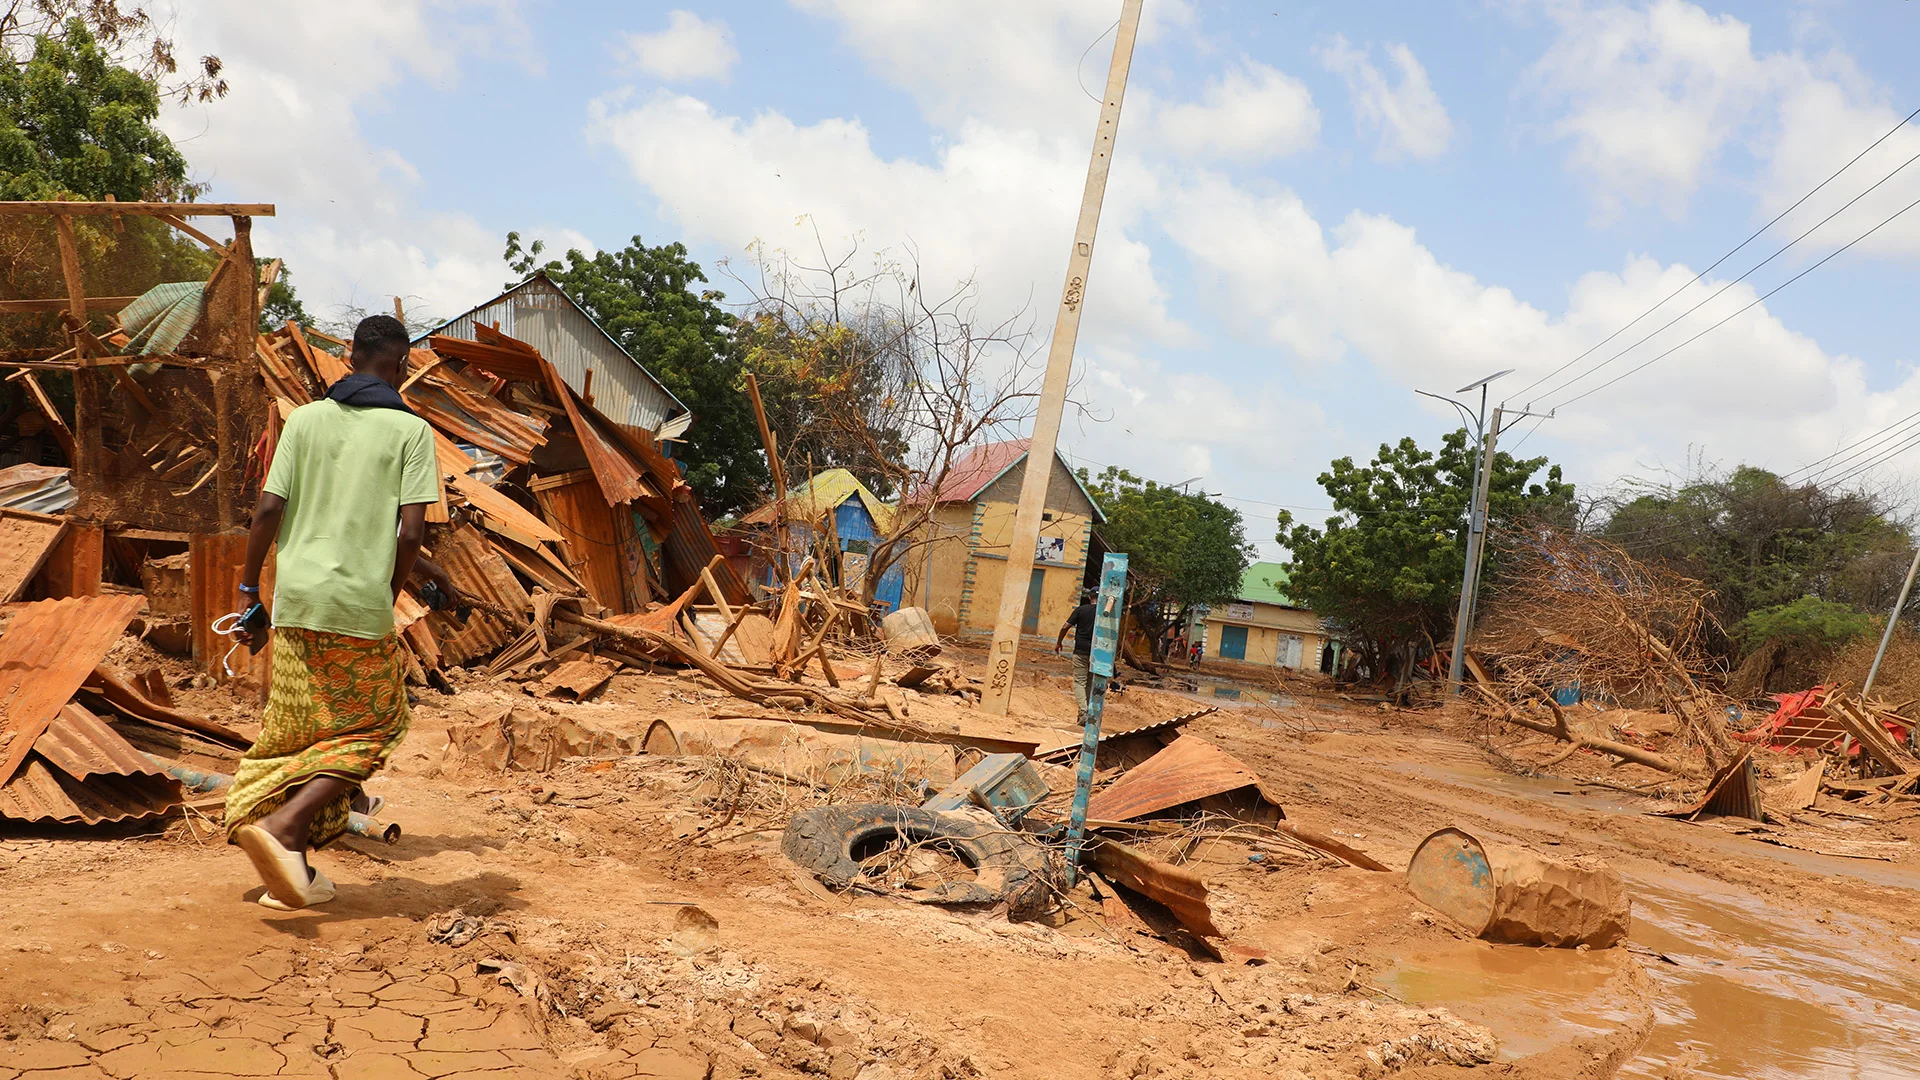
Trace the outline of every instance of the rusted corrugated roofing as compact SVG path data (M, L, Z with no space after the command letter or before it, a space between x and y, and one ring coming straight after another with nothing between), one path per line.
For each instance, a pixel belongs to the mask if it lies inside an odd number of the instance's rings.
M528 610L530 598L502 557L472 527L460 526L450 531L434 555L460 592L496 608L516 612ZM435 637L441 642L443 655L455 664L489 654L509 643L518 633L518 628L504 627L499 617L475 611L464 628L445 623Z
M1103 744L1113 739L1157 731L1177 729L1190 722L1218 711L1217 706L1207 706L1161 720L1141 722L1130 727L1123 725L1103 725L1098 742ZM1083 745L1083 736L1076 736L1071 739L1041 748L1034 756L1042 760L1069 756Z
M0 790L0 817L26 821L75 822L93 824L152 816L163 813L183 800L182 786L96 716L76 704L67 705L34 744L24 766Z
M1086 813L1090 820L1126 821L1216 795L1250 787L1260 790L1262 781L1251 768L1207 741L1191 735L1183 735L1144 763L1131 770L1091 800Z
M238 750L246 750L253 741L248 735L204 716L187 713L153 701L105 666L94 669L86 679L82 692L83 699L148 724L190 732Z
M0 780L13 777L51 721L70 700L137 613L144 597L117 594L43 601L24 606L0 639Z
M697 581L703 568L712 565L716 582L732 604L746 604L751 598L746 583L732 563L726 560L712 564L719 552L710 528L691 498L674 500L670 529L662 545L666 557L664 569L668 591L675 593L683 591Z

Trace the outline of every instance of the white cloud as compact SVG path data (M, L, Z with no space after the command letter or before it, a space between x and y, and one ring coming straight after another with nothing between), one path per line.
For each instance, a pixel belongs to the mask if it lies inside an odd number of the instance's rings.
M169 108L160 121L192 164L195 177L212 183L215 198L275 203L278 216L255 221L255 251L285 259L299 293L317 316L345 303L384 310L394 295L420 298L409 310L449 314L495 293L507 274L500 260L501 237L463 213L436 209L421 196L417 171L402 151L368 141L355 114L410 77L444 90L458 82L453 56L508 53L527 39L511 0L338 0L325 4L265 5L242 0L205 0L181 7L173 21L182 55L221 55L232 93L213 105ZM522 65L537 69L537 58L520 55Z
M1548 101L1565 108L1551 129L1571 143L1567 167L1591 188L1602 218L1630 206L1652 205L1677 218L1729 149L1745 149L1762 161L1756 217L1763 221L1786 209L1896 126L1904 112L1889 105L1889 92L1859 71L1847 54L1837 49L1812 57L1797 51L1755 53L1751 28L1730 15L1714 15L1684 0L1657 0L1645 9L1565 3L1551 7L1560 36L1531 72ZM1920 131L1908 126L1878 146L1776 226L1762 252L1793 238L1920 153ZM1826 224L1804 244L1814 254L1841 246L1920 198L1920 162L1914 164ZM1919 210L1866 239L1855 251L1900 256L1920 254Z
M619 51L624 58L642 71L668 81L705 79L726 80L739 57L727 24L721 20L704 20L686 9L669 12L667 28L654 32L625 34Z
M1216 157L1254 161L1285 156L1311 148L1320 130L1320 115L1304 82L1262 63L1249 62L1208 83L1199 102L1163 104L1150 99L1141 103L1150 144L1183 156Z
M1082 142L1090 139L1112 50L1115 7L1076 0L974 0L965 4L924 0L791 0L800 9L838 23L843 37L873 72L912 96L929 122L951 130L971 121L1017 126L1050 136L1069 135ZM1134 62L1171 28L1189 23L1193 16L1184 0L1146 4Z
M1514 395L1514 403L1556 404L1629 369L1756 299L1756 291L1744 283L1591 377L1555 393L1566 375L1528 392L1521 389L1688 283L1695 270L1636 258L1616 272L1587 273L1571 288L1563 312L1548 313L1444 263L1418 242L1413 230L1384 217L1356 212L1325 232L1292 193L1256 195L1210 175L1172 191L1163 224L1197 267L1233 332L1256 346L1277 346L1301 357L1307 369L1335 364L1340 382L1367 385L1370 394L1455 386L1499 368L1519 369L1495 390ZM1862 431L1920 407L1920 374L1878 393L1868 389L1863 365L1855 358L1831 354L1760 306L1549 421L1534 449L1556 444L1578 477L1607 478L1638 471L1649 462L1680 463L1690 447L1706 447L1717 457L1790 468L1832 450L1835 431ZM1678 296L1659 318L1600 352L1568 376L1597 365L1721 286L1711 277ZM1780 417L1764 426L1748 422L1754 414ZM1794 401L1790 417L1779 414L1780 401Z
M812 252L817 232L833 244L858 235L868 250L887 249L899 257L909 243L919 252L930 287L973 278L981 285L983 309L1009 311L1028 305L1047 318L1062 282L1086 168L1086 148L1024 132L968 122L927 161L876 155L867 130L857 121L836 118L802 126L775 111L748 119L722 115L701 100L666 92L594 102L587 136L618 151L636 181L693 240L738 253L757 239L770 248ZM1167 315L1165 294L1153 277L1148 247L1126 233L1130 223L1154 196L1155 181L1135 160L1116 161L1089 283L1087 323L1108 334L1174 341L1188 333Z
M1315 52L1325 68L1342 76L1348 86L1357 124L1361 129L1378 133L1377 160L1394 161L1407 157L1432 158L1442 155L1451 143L1454 126L1431 84L1424 68L1405 44L1391 44L1385 50L1400 75L1399 85L1393 85L1372 62L1369 51L1356 48L1338 34Z
M1763 112L1779 74L1778 58L1755 56L1749 27L1730 15L1713 15L1685 0L1656 0L1644 8L1563 3L1551 7L1560 35L1531 72L1546 102L1563 110L1550 126L1554 135L1571 142L1567 169L1591 187L1603 216L1632 205L1655 205L1676 218L1726 145Z

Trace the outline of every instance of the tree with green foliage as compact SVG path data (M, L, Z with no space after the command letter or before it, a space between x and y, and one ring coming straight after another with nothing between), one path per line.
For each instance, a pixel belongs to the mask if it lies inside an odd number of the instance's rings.
M1106 519L1096 530L1107 549L1129 555L1130 611L1154 644L1155 659L1164 660L1166 626L1184 624L1197 608L1226 603L1236 597L1256 550L1246 540L1241 513L1204 494L1147 480L1111 465L1094 478L1084 468L1079 472Z
M183 156L155 123L162 97L180 88L163 81L175 74L171 45L138 8L124 13L110 0L35 0L0 11L0 200L138 200L191 198L195 193ZM160 282L207 278L215 262L205 249L152 218L130 215L117 226L107 219L80 219L73 227L87 292L92 295L135 295ZM52 221L35 217L0 218L0 300L66 296ZM64 346L64 335L54 314L0 318L0 349L54 350ZM48 391L60 402L70 397L66 378L49 376ZM208 83L209 97L225 93L224 83ZM107 327L103 315L95 317L95 330ZM208 58L216 78L219 61Z
M1423 450L1410 436L1393 445L1383 444L1371 462L1359 467L1349 456L1338 459L1317 479L1338 512L1321 529L1295 522L1291 511L1279 511L1277 541L1291 550L1290 594L1334 625L1337 634L1377 676L1409 646L1446 641L1455 621L1466 552L1467 518L1479 457L1464 428L1445 435L1438 451ZM1546 458L1516 459L1507 452L1496 452L1489 492L1490 528L1528 517L1565 525L1574 517L1574 488ZM1534 481L1544 467L1544 481Z
M1734 628L1735 636L1745 647L1752 649L1771 641L1777 641L1786 648L1825 653L1836 650L1876 628L1876 618L1850 605L1804 596L1790 602L1750 612Z
M695 428L675 452L706 512L717 517L754 507L766 490L768 475L750 403L742 391L740 350L734 335L735 319L720 306L721 294L713 289L695 289L708 280L680 242L649 247L636 235L623 251L587 253L569 249L564 260L539 261L545 245L537 240L523 247L519 232L508 233L505 260L516 274L543 273L579 303L629 354L636 358L694 413Z
M109 52L98 44L82 19L74 18L56 32L37 36L30 56L24 63L0 64L0 200L31 200L81 196L93 199L111 197L125 201L178 196L189 192L186 161L169 138L154 126L160 103L158 87L132 70L117 65Z
M1834 604L1869 616L1884 610L1895 598L1912 551L1912 540L1881 499L1869 493L1824 488L1815 483L1792 483L1764 469L1743 465L1723 474L1706 474L1677 485L1637 486L1615 501L1600 534L1634 556L1703 582L1713 591L1712 610L1721 626L1734 630L1736 640L1716 643L1732 659L1763 646L1767 638L1753 636L1768 627L1792 633L1804 645L1811 643L1799 629L1811 615L1814 623L1833 626Z

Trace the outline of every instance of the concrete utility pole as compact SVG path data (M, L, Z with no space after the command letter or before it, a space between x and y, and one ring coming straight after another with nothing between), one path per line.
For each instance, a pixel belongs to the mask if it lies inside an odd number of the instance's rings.
M1064 288L1059 307L1017 508L989 658L989 678L981 706L991 713L1005 715L1009 706L1025 605L1072 364L1098 222L1109 172L1143 0L1124 0Z
M1465 653L1477 592L1480 564L1484 546L1488 503L1490 495L1490 476L1502 420L1503 409L1495 407L1491 426L1485 432L1469 520L1468 546L1449 674L1449 695L1457 694L1463 678Z
M1905 606L1916 579L1916 574L1920 572L1920 549L1917 549L1897 600L1891 612L1881 641L1861 691L1861 698L1863 703L1870 693L1891 640L1900 614Z

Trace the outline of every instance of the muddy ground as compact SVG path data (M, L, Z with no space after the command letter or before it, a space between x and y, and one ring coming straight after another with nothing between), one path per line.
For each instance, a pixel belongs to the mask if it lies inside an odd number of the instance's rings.
M1203 863L1217 920L1234 942L1266 951L1264 963L1215 964L1106 919L1084 888L1039 923L828 892L778 853L787 812L826 796L701 760L633 756L502 775L448 751L448 732L513 704L636 736L654 719L726 714L736 705L697 678L622 674L591 704L536 701L517 685L456 678L456 696L425 692L394 766L370 785L406 832L395 846L352 838L314 858L341 887L337 901L307 913L266 912L249 865L203 816L143 829L0 831L0 1079L193 1076L834 1078L1357 1077L1887 1077L1920 1075L1920 863L1901 846L1868 861L1767 844L1716 826L1654 817L1659 776L1583 753L1538 776L1527 771L1556 752L1547 740L1486 731L1463 711L1402 710L1343 699L1313 680L1202 692L1223 710L1190 726L1260 771L1293 820L1403 867L1420 838L1448 824L1544 852L1605 858L1635 893L1631 944L1598 952L1495 946L1471 939L1407 895L1403 877L1308 858L1219 856ZM1803 829L1880 842L1920 838L1920 806L1863 812L1823 797ZM1040 654L1024 667L1015 710L1028 725L1070 716L1064 667ZM1109 706L1117 720L1170 716L1195 707L1194 696L1134 688ZM219 689L182 690L183 704L239 722L253 706ZM958 715L956 698L915 700L918 717ZM1776 783L1803 763L1781 754L1762 769Z

